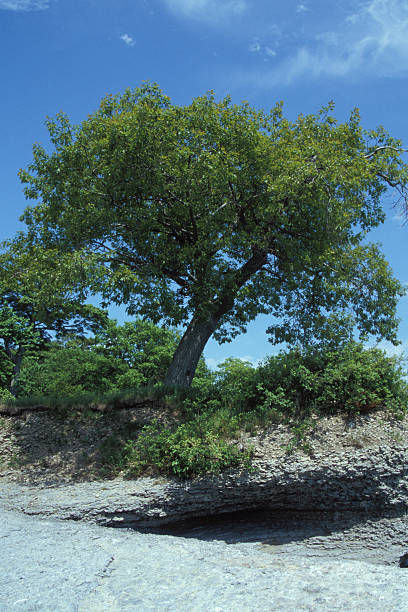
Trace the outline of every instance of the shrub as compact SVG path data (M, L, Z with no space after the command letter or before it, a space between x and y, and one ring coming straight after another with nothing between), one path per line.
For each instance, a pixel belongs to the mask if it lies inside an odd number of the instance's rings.
M150 469L161 474L172 475L181 478L189 478L202 474L216 474L228 468L240 466L249 467L250 451L242 453L239 449L223 440L220 435L212 431L199 433L193 423L185 423L172 430L156 422L144 427L136 441L128 441L124 448L128 474L134 476L138 475Z
M49 350L38 356L29 356L24 360L18 387L18 396L70 396L85 393L106 393L114 389L116 379L128 369L128 365L113 357L109 358L91 351L76 347L68 348L59 346L55 343Z
M366 349L360 344L354 342L336 351L315 351L311 352L294 350L268 358L258 369L257 374L258 381L257 386L263 397L261 404L264 407L271 407L289 414L296 414L308 412L312 410L328 413L340 411L357 412L380 408L392 410L405 409L408 402L408 389L400 359L386 356L384 352L376 348Z
M132 389L160 384L164 377L177 344L177 333L170 329L163 329L145 321L137 320L120 326L114 321L109 321L105 330L90 338L75 336L66 337L63 344L55 342L49 343L46 350L33 352L24 358L19 380L18 397L39 396L70 396L84 393L105 394L115 390ZM195 381L196 388L207 384L209 372L202 358L198 366ZM2 382L2 373L9 364L2 365L0 351L0 387L5 386Z
M8 389L0 388L0 403L7 402L13 402L14 400L14 396L12 395Z
M227 358L218 368L216 383L219 389L221 405L234 413L239 413L243 411L247 411L254 407L256 403L256 370L250 362L234 358Z

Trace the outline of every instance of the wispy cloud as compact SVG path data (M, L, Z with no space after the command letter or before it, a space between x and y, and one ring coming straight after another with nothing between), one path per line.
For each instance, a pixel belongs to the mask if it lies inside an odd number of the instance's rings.
M275 57L277 54L277 49L279 45L282 34L279 28L276 24L271 24L273 25L269 25L268 30L267 36L263 36L262 39L257 36L253 37L248 47L249 52L261 55L266 60Z
M406 340L402 341L399 345L396 346L389 342L384 340L370 346L374 346L379 349L385 351L386 355L390 357L400 357L408 354L408 341Z
M300 2L297 4L296 11L298 13L300 13L305 12L309 10L307 6L304 2Z
M275 57L277 54L276 50L267 45L266 45L264 49L265 54L269 57Z
M275 57L277 53L276 49L271 46L261 44L258 39L255 39L249 44L248 49L252 54L258 54L263 56L265 60Z
M288 84L302 78L318 78L328 76L342 77L363 76L396 76L408 73L408 0L364 0L353 13L346 15L330 27L329 14L325 15L325 29L315 31L308 39L298 31L296 38L292 35L292 44L286 50L285 57L273 70L247 75L247 80L271 87L277 84ZM298 4L298 11L303 4L307 8L306 4L302 2Z
M223 362L223 359L217 359L209 357L206 357L205 360L206 364L209 369L214 370Z
M261 360L260 359L256 359L251 355L247 355L240 357L234 357L244 363L249 363L251 366L256 367L260 364ZM205 360L208 367L213 370L217 369L225 360L225 358L221 359L212 358L210 357L206 357Z
M45 9L49 8L49 0L0 0L0 10L21 11L46 10Z
M172 12L189 18L198 19L204 21L218 21L228 17L241 15L247 8L247 0L164 0L165 3Z
M261 46L258 40L259 39L254 39L250 44L248 48L251 53L257 53L261 51Z
M126 45L131 47L135 45L136 44L133 38L127 34L125 32L124 34L120 36L120 38Z
M401 227L406 224L406 216L403 212L393 215L391 219Z

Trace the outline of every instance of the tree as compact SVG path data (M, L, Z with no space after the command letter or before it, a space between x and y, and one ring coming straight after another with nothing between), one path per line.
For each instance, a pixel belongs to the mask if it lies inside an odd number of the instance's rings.
M252 109L248 103L233 104L229 98L217 102L212 92L185 106L176 106L154 85L147 84L139 89L103 99L97 111L75 127L63 113L46 121L54 150L49 153L40 145L34 145L32 164L20 173L27 198L39 201L23 214L29 231L39 241L65 252L98 259L100 288L106 301L127 304L127 310L151 321L187 326L165 378L165 383L188 387L206 343L212 335L221 343L244 331L258 313L271 314L273 323L269 329L273 341L303 342L318 337L320 327L331 314L353 320L360 332L396 341L396 303L403 290L376 246L365 243L366 233L385 219L379 199L388 188L394 188L406 203L408 171L402 160L403 146L381 128L367 133L361 128L357 108L346 123L338 123L332 115L332 104L313 115L299 116L294 123L284 118L281 103L268 112Z
M181 335L171 329L163 329L147 321L137 320L120 325L114 320L108 320L106 324L93 335L86 336L71 334L56 342L50 342L41 350L27 354L24 359L18 382L18 396L42 395L47 396L65 396L89 393L104 394L108 392L154 385L162 382ZM202 358L197 369L198 379L202 384L207 382L208 371Z
M104 327L100 329L92 336L82 338L75 335L67 338L64 344L67 349L78 349L101 356L107 359L115 360L125 366L115 377L114 386L119 389L148 385L152 385L162 382L180 338L180 334L174 330L159 327L150 322L139 319L119 325L116 320L109 319Z
M128 365L128 369L120 381L118 381L118 386L125 387L156 384L162 381L171 362L172 357L180 339L180 335L174 330L161 328L147 321L137 319L131 322L126 322L122 325L118 325L116 321L110 320L105 328L96 333L92 342L92 350L107 356L115 357Z
M31 353L24 358L18 382L18 397L42 396L65 397L87 394L96 394L101 395L117 389L117 380L127 372L128 368L125 363L113 357L102 355L94 351L72 346L68 348L56 342L50 342L45 349L35 354Z
M0 341L2 349L1 366L1 371L2 387L6 386L12 395L16 395L17 382L24 354L27 349L33 349L37 347L41 344L41 336L30 321L25 317L13 310L7 302L3 298L0 302Z
M0 254L0 347L7 357L3 362L3 372L8 371L8 387L12 395L16 396L18 380L24 355L29 351L39 350L54 336L60 338L69 333L84 334L88 331L96 331L106 323L107 317L105 312L89 304L83 304L86 294L87 269L83 261L74 254L69 253L61 254L55 249L49 249L33 244L31 238L20 235L14 241L3 243L3 250Z

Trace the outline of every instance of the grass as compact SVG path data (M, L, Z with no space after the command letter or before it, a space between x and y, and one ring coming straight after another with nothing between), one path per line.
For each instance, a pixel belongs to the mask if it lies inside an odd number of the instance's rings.
M313 421L307 416L291 422L290 427L292 437L291 438L285 447L286 454L290 454L299 449L308 454L312 454L312 449L308 437L313 432L316 427L316 421Z
M83 393L75 395L59 396L36 396L13 398L0 401L3 406L14 406L24 410L37 409L47 409L60 419L64 420L74 416L77 420L90 421L100 418L101 413L108 413L125 408L133 408L139 405L144 406L160 406L169 413L182 403L181 393L176 389L163 386L148 386L143 387L112 391L104 394L88 393Z

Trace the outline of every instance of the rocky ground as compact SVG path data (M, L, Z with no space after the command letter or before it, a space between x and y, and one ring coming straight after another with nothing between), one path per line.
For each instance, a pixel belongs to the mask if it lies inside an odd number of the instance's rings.
M398 565L408 550L408 422L380 412L351 419L344 416L313 419L306 428L274 424L252 435L244 434L233 443L254 446L254 472L233 471L183 482L150 475L130 481L112 470L112 455L116 445L154 418L170 421L177 416L152 405L105 412L101 411L53 412L39 409L12 414L0 406L0 533L3 553L0 562L0 609L5 610L175 610L182 609L219 611L252 610L387 610L404 611L408 597L408 573Z
M394 564L386 564L374 556L373 538L363 550L349 533L339 547L340 532L335 541L311 544L316 531L316 521L309 523L307 516L300 525L284 525L271 516L261 524L246 516L244 528L233 519L227 524L218 524L216 530L209 527L175 535L148 533L126 529L108 529L87 523L28 516L12 511L1 511L0 532L2 551L0 558L0 609L4 612L100 612L108 610L123 612L148 611L235 612L239 611L282 612L289 610L316 612L348 611L402 612L407 609L408 593L408 572ZM319 532L328 525L318 526Z
M19 414L2 414L0 425L0 481L4 503L9 509L20 508L23 512L78 520L85 518L99 524L139 527L169 523L200 516L267 507L269 511L300 512L355 512L378 518L404 516L408 500L408 464L407 460L408 418L400 419L381 413L350 418L339 416L315 419L310 422L307 431L284 425L273 424L251 436L244 434L233 442L244 447L249 444L254 446L253 470L230 470L218 476L206 476L186 481L149 474L142 478L126 479L113 462L116 447L129 435L137 435L137 431L153 418L172 420L176 415L166 414L161 407L141 406L134 409L126 408L109 412L81 411L65 413L44 410L24 411Z

